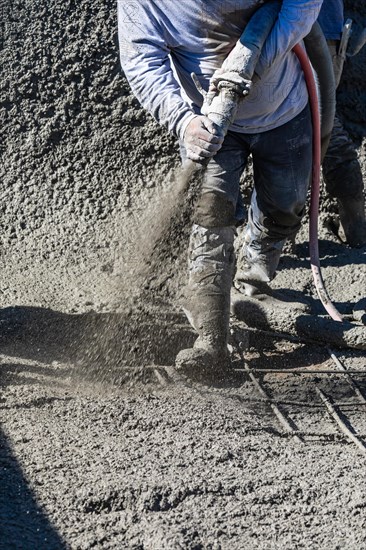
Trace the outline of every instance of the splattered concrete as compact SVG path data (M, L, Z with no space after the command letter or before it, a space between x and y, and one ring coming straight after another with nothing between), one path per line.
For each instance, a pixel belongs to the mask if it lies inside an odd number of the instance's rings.
M3 8L1 63L7 75L1 81L1 241L0 382L1 440L0 548L49 549L71 548L194 549L366 548L365 459L361 451L344 437L319 400L316 387L338 403L347 422L366 440L366 414L345 376L267 374L262 383L302 438L301 444L279 422L271 407L242 372L218 387L169 380L145 365L172 365L176 351L193 341L193 335L182 316L169 305L175 289L181 283L184 259L175 242L168 244L157 276L145 280L142 296L156 290L153 305L135 303L141 294L129 292L142 255L140 234L148 231L153 208L166 194L179 159L176 144L140 109L118 67L115 3L108 0L98 2L14 1ZM365 251L345 248L326 227L327 218L334 213L334 204L323 196L320 229L320 256L328 291L343 314L350 315L354 304L365 297ZM325 345L291 340L253 330L233 321L234 332L244 343L246 361L251 368L334 368ZM340 109L357 144L364 173L366 169L364 53L348 63L339 93ZM308 260L306 219L294 253L285 252L273 287L289 288L307 298L314 314L323 313L314 292ZM365 352L344 350L337 353L348 368L366 370ZM366 12L362 0L351 0L346 5L359 26L366 25ZM355 376L362 393L366 392L364 377ZM161 288L169 302L162 301Z

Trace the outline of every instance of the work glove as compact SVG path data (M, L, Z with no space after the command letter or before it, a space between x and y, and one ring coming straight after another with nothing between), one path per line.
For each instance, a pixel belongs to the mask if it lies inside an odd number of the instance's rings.
M188 158L197 162L204 162L215 155L221 147L224 140L224 136L222 130L208 118L205 116L198 115L190 121L187 126L184 133L183 139Z
M252 86L252 81L255 76L254 66L251 68L250 60L252 56L252 52L247 47L243 46L239 40L235 46L223 62L222 66L215 71L210 80L209 92L215 89L219 90L222 85L226 88L230 88L240 96L245 97L249 92Z
M223 87L236 93L239 97L243 98L249 94L252 86L252 81L248 79L237 70L228 70L224 66L216 70L210 79L209 84L209 88L207 92L204 90L197 77L193 72L191 75L192 79L198 91L203 97L203 103L201 109L201 113L206 116L209 115L212 102L220 93L220 88Z

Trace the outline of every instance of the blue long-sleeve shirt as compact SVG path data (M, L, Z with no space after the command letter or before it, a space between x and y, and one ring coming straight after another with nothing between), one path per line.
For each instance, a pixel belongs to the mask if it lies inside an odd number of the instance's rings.
M324 0L321 9L319 16L318 21L322 29L326 39L331 39L340 40L342 31L344 19L344 11L343 0Z
M195 88L190 76L193 71L207 91L211 75L218 69L241 35L250 17L264 0L118 0L118 21L121 64L133 92L141 103L157 120L176 136L182 137L187 124L201 110L202 98ZM288 122L304 108L308 99L304 78L298 60L290 49L307 35L318 15L323 0L283 0L281 11L262 51L258 69L261 79L253 85L250 95L242 102L231 130L246 133L254 133L269 130Z

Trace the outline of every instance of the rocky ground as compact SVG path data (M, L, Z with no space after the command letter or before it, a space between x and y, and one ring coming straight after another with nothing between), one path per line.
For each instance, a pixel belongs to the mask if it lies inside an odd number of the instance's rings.
M143 289L139 288L140 260L149 248L149 231L161 196L165 201L178 156L176 144L140 109L120 71L117 54L115 4L110 0L97 2L15 1L1 6L3 14L1 62L7 76L1 80L1 169L0 404L1 425L0 440L0 549L118 548L149 549L366 549L365 453L342 434L319 397L319 389L340 405L344 420L366 442L366 411L346 376L267 374L261 382L290 423L290 430L281 425L271 405L242 371L219 384L193 383L149 366L173 366L175 353L194 338L184 319L170 304L176 286L182 282L184 258L174 250L159 268L159 276ZM241 341L247 365L252 368L335 369L326 345L250 329L233 318L237 368L243 368L237 344ZM334 204L323 196L320 229L320 257L327 289L342 313L350 315L353 305L365 296L366 280L365 251L345 248L327 228L327 220L335 213ZM359 148L360 161L366 174L364 65L365 53L349 62L339 93L339 107ZM274 286L307 296L314 314L323 314L314 291L308 258L306 219L295 250L284 254ZM344 348L335 351L348 369L366 370L365 351ZM362 0L349 0L347 10L359 26L366 26L366 11ZM158 291L154 302L146 307L150 288L166 291L166 301ZM355 375L360 390L366 395L366 377Z

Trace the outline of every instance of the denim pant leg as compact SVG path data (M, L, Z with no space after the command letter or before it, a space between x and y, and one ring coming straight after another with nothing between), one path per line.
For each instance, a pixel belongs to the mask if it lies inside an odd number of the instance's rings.
M362 196L363 188L364 187L362 173L355 146L347 132L344 128L339 116L336 114L333 128L327 152L322 165L322 172L327 191L330 196L340 199L358 197Z
M206 228L235 226L242 222L244 217L244 209L239 186L241 176L245 168L248 157L250 153L249 146L242 141L241 136L233 132L228 132L221 148L210 160L204 171L200 194L197 200L195 212L193 218L194 223ZM180 148L182 160L186 160L185 146L180 142Z
M302 112L289 122L273 130L256 135L251 137L251 149L253 160L255 189L252 196L243 252L245 262L247 266L248 280L270 281L275 275L282 249L286 239L295 235L300 226L304 211L311 174L312 160L312 129L310 109L308 105ZM255 265L257 269L251 269Z
M249 151L245 152L239 140L235 136L228 134L225 139L222 147L208 163L207 167L202 172L202 180L194 214L188 254L188 283L185 289L182 303L183 309L189 321L200 337L195 344L198 348L215 350L221 354L227 354L227 343L229 332L230 308L230 296L235 264L234 241L235 229L234 231L236 209L239 193L239 182Z

